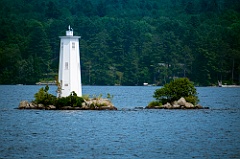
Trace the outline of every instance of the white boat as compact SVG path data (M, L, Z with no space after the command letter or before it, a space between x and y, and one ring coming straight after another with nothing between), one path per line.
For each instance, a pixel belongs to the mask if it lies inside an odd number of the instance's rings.
M240 85L230 85L222 84L222 82L220 81L218 81L218 86L221 87L240 87Z

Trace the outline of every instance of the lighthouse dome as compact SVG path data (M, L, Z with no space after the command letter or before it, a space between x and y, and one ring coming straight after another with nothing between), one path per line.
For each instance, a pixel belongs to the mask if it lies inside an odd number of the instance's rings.
M66 32L66 36L73 36L73 30L70 26L69 24L68 29Z

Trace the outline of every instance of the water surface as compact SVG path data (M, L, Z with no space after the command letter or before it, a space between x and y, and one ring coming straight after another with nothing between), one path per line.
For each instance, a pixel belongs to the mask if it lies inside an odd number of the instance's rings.
M101 94L106 97L108 93L115 96L112 101L119 111L58 111L36 110L21 110L15 109L21 100L33 100L33 95L38 91L41 86L9 86L0 85L0 158L71 158L84 158L88 159L109 158L202 158L240 158L240 88L197 87L201 105L211 107L207 110L147 110L133 109L136 107L145 107L152 99L153 92L160 87L122 86L83 86L83 94L95 95L97 96ZM56 86L50 86L50 93L55 94Z

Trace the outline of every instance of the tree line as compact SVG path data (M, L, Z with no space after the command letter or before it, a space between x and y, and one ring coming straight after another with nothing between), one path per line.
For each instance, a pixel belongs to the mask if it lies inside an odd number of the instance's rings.
M145 82L153 84L162 85L177 77L187 77L197 85L205 86L217 84L217 80L224 83L235 84L240 84L240 2L236 0L44 0L0 0L0 84L33 84L42 80L52 80L57 75L58 69L59 44L60 40L58 36L64 35L68 25L71 25L74 30L74 34L82 37L80 41L82 80L84 85L141 85Z

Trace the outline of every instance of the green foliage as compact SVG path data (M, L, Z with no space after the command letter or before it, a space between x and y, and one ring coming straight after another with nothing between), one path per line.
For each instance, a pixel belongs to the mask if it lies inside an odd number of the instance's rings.
M161 106L163 104L159 101L151 101L148 105L149 108L156 106Z
M38 92L34 95L35 99L34 102L37 104L42 104L46 106L49 105L54 105L59 108L64 106L81 107L84 101L83 97L76 96L78 95L73 91L70 95L66 97L56 98L57 97L53 95L48 93L49 88L47 84L45 87L46 88L40 88Z
M193 83L188 80L190 79L184 78L179 78L174 80L169 83L165 84L162 88L155 90L154 95L153 97L157 99L160 102L164 104L167 102L171 102L170 103L183 97L189 102L194 103L192 104L197 104L198 100L196 88L194 87Z
M95 104L92 103L90 106L90 109L93 110L95 109Z
M78 97L76 93L74 91L66 98L68 98L70 102L70 106L79 107L81 107L83 102L84 102L84 99L82 97Z
M65 97L58 98L56 102L56 106L59 107L68 106L77 107L81 107L83 102L84 102L84 101L83 97L76 96L78 95L73 91L69 96Z
M55 78L50 75L58 72L59 40L58 36L64 35L69 24L74 28L74 35L82 36L81 43L81 56L82 80L83 84L92 85L141 85L145 82L153 84L163 85L169 82L176 77L187 77L200 85L213 85L220 81L224 81L230 84L234 83L239 85L240 67L240 13L239 9L240 5L240 0L196 0L192 1L188 0L154 0L150 1L140 0L113 0L109 1L97 0L75 0L70 3L64 3L67 1L59 0L44 1L34 0L23 1L17 0L0 0L0 24L1 28L0 37L0 84L34 84L41 79L46 80Z
M97 103L99 102L95 103L95 106L98 107L107 106L107 104L105 103Z
M34 95L35 99L34 101L38 104L44 101L45 97L45 93L46 94L44 90L44 88L40 88L39 92L38 92Z
M107 93L107 99L109 99L111 101L112 100L114 96L109 93Z
M185 99L186 101L195 105L199 102L199 100L197 96L187 96L189 97L185 97Z
M67 97L60 97L62 98L58 98L58 100L56 102L56 107L59 108L65 106L70 106L70 102Z
M46 88L40 88L39 92L37 92L34 96L35 98L34 102L38 104L51 105L53 105L56 101L56 97L53 95L48 93L49 88L47 84L45 87Z

